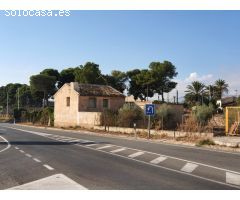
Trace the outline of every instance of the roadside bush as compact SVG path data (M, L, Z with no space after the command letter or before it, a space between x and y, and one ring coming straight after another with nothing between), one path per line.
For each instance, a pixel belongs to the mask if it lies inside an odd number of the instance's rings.
M18 109L19 108L15 108L13 112L13 115L16 121L21 121L22 118L26 116L22 116L25 115L26 111L27 113L26 109L22 108Z
M105 109L102 113L101 118L101 124L105 126L117 126L117 117L118 113L115 111L109 109Z
M54 112L53 108L49 107L47 107L45 108L37 111L27 112L26 115L27 116L26 118L28 122L32 122L34 124L38 124L42 125L53 126L54 124Z
M133 124L138 122L139 121L144 119L144 114L142 109L134 104L124 104L122 108L119 109L118 120L118 125L124 127L133 127Z
M54 112L53 108L47 107L48 108L44 108L41 112L39 112L40 121L41 125L45 125L52 126L54 125Z
M210 139L204 139L200 140L197 144L197 146L208 145L215 145L214 141L213 141Z
M212 105L211 104L208 106L204 105L200 106L196 106L194 110L193 108L193 112L194 116L198 123L200 123L202 125L206 125L209 120L212 116L214 112L214 109Z
M154 121L156 130L157 129L171 129L175 128L177 124L176 123L176 117L177 113L176 112L171 106L166 104L162 104L156 111L155 119Z

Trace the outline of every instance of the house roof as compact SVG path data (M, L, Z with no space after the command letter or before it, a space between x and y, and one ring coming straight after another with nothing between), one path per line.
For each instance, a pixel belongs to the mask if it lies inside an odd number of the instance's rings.
M236 101L236 97L224 97L226 98L222 98L221 101L223 105L228 104L235 103Z
M81 96L94 96L111 97L125 97L122 93L115 89L110 86L105 85L87 84L78 84L78 86L76 90Z

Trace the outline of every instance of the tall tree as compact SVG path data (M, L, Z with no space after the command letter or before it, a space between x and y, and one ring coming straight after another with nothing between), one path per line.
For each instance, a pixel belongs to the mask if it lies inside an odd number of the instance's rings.
M60 88L66 83L74 82L75 80L75 68L69 68L62 70L60 73L60 77L58 85L58 88Z
M44 101L43 106L48 105L48 100L51 95L53 95L56 90L56 85L55 87L56 79L54 76L50 76L41 74L37 75L35 75L30 77L30 85L32 92L41 92L43 95L43 99Z
M107 84L107 82L104 77L101 73L100 68L99 70L99 65L98 65L94 63L88 62L83 66L81 66L75 69L75 80L80 83L98 84Z
M115 70L111 72L111 75L104 75L104 79L106 80L107 84L108 85L109 85L119 91L123 93L126 88L126 84L124 83L128 80L127 79L126 73L119 71Z
M186 95L185 93L185 99L188 103L193 104L193 105L197 103L201 103L202 99L202 98L206 98L207 94L206 92L206 88L204 84L198 81L193 81L190 86L189 84L187 87L187 90L185 91Z
M128 92L129 95L133 95L133 96L135 100L139 98L140 100L144 100L144 102L147 98L148 97L152 97L154 93L153 94L153 90L151 86L151 77L149 71L145 69L143 70L135 69L130 71L129 71L126 73L128 78L129 85Z
M227 83L226 84L225 80L219 79L215 81L215 85L217 96L218 99L222 99L222 97L224 93L228 93L228 87L229 87Z
M152 86L155 92L162 96L162 100L163 102L165 101L164 97L164 93L168 93L172 91L175 87L176 88L177 83L171 80L176 77L178 73L176 72L176 68L172 63L168 61L164 61L163 63L159 62L154 62L150 63L149 67L151 75L152 82Z
M39 73L43 75L51 76L55 77L56 81L58 81L60 77L60 75L58 71L58 70L50 68L46 68L48 69L45 69L41 72Z

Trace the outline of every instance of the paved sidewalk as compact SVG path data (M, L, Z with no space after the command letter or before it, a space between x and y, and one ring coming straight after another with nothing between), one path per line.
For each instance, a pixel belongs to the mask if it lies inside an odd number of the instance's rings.
M229 147L240 147L240 137L232 136L224 136L222 137L214 137L213 140L215 143L215 144Z

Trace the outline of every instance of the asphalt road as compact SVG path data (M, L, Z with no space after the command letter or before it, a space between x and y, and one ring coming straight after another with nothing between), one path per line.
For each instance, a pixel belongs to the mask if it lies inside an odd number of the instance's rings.
M6 189L22 185L58 174L62 174L78 184L88 189L131 189L142 190L155 189L159 190L168 189L240 189L240 154L228 153L208 150L201 148L191 148L183 146L173 145L121 138L91 134L83 132L67 132L59 130L50 130L20 126L11 124L0 124L0 189Z

